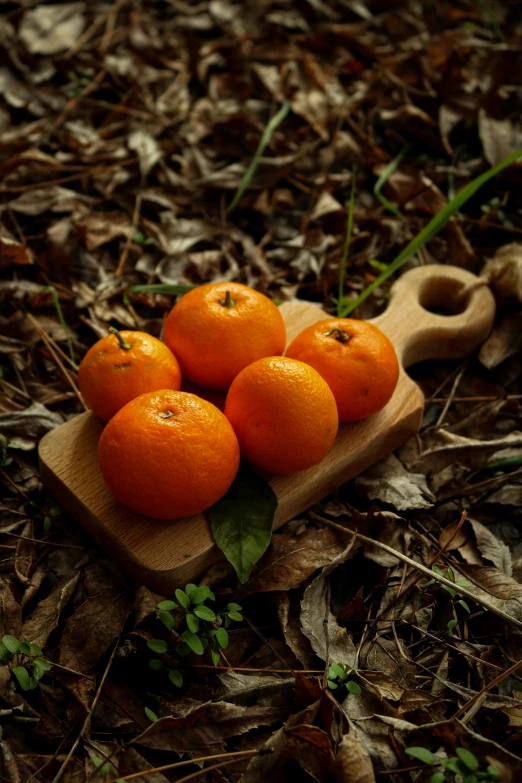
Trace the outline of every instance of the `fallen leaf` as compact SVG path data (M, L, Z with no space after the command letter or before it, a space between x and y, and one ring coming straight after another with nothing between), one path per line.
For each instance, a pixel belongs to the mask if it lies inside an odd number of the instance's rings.
M295 537L282 534L273 535L269 547L257 565L245 589L245 594L278 590L284 591L297 587L317 569L328 564L345 549L345 541L331 529L325 528L319 530L309 529L299 536Z
M279 768L285 756L287 745L287 730L303 723L313 723L318 713L320 702L318 701L301 711L291 716L282 727L277 730L264 745L259 755L251 759L246 770L241 779L241 783L258 783L263 780L274 780L274 775ZM275 779L280 780L279 774Z
M338 746L334 766L337 783L375 783L375 777L370 755L363 742L359 738L355 729L347 735L344 735Z
M499 120L486 113L486 108L480 107L478 114L478 131L483 146L484 154L488 162L493 166L498 164L514 150L521 142L521 135L510 119Z
M85 20L84 13L85 5L82 1L60 5L41 5L25 12L21 20L19 33L21 38L30 52L48 55L55 54L71 47L78 39L85 27Z
M290 595L284 591L277 594L277 607L278 615L282 630L286 643L305 669L315 669L316 657L312 649L309 639L304 635L300 624L298 612L295 606L292 606L291 601L296 602L295 598L291 599Z
M13 411L6 413L0 413L0 431L12 441L17 438L30 447L34 447L33 439L37 440L47 432L59 426L64 423L64 419L62 415L48 409L40 403L35 402L27 408L21 411Z
M497 568L508 576L512 576L512 563L510 549L504 542L499 539L485 526L476 520L468 517L468 521L473 530L478 548L483 558L494 564Z
M418 473L409 473L393 453L391 454L365 471L356 478L356 489L361 496L387 503L393 506L398 510L426 509L432 507L433 496L427 485L425 475Z
M215 543L234 567L240 582L245 583L248 579L253 567L268 547L271 539L273 519L277 506L277 498L269 484L246 464L242 463L234 481L224 497L212 506L208 512Z
M502 301L517 300L522 303L522 244L516 243L500 246L493 258L488 260L481 273L481 277L488 282L496 297Z
M322 572L305 590L301 604L301 612L300 617L302 631L309 640L314 651L322 660L332 663L341 663L351 666L355 666L356 652L355 645L345 629L339 626L327 602L327 577L337 566L353 557L356 547L352 539L347 547L329 566L324 568Z
M159 160L164 156L160 149L156 140L149 132L142 129L131 132L127 142L129 149L137 153L139 160L139 165L142 176L146 177Z
M467 589L482 599L483 603L499 608L516 619L522 621L522 585L495 567L475 565L462 565L461 569L464 575L468 577L472 583Z
M182 717L177 718L171 717L161 718L133 740L135 744L158 750L168 750L178 753L222 747L223 740L243 734L261 725L269 725L283 718L286 710L274 709L267 707L244 707L227 703L222 702L209 702L197 706Z
M81 672L88 672L106 651L113 640L120 635L124 624L132 609L132 603L127 593L118 588L114 587L105 590L98 594L88 598L74 613L68 620L65 626L59 646L59 663L63 665Z
M502 318L495 326L491 334L481 347L479 354L479 359L483 365L489 369L493 369L506 359L519 353L522 348L522 313L518 313L514 315L508 315ZM522 280L519 288L522 293Z
M243 706L248 706L252 705L282 709L291 698L294 687L294 680L292 676L287 677L272 675L248 675L237 672L231 671L219 675L219 680L223 688L219 695L220 699L229 703L239 704Z
M0 577L0 640L5 635L10 635L19 638L22 621L21 607L16 600L11 589L9 582Z
M57 582L48 596L39 602L32 613L25 621L22 628L22 635L24 639L43 648L49 636L57 625L61 614L71 597L78 581L79 572L72 577L64 577Z

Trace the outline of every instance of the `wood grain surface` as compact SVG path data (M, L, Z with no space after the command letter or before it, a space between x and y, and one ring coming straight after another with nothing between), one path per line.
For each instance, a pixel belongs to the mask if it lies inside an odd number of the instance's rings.
M393 341L402 366L398 385L388 405L376 415L357 423L342 425L332 449L318 465L296 474L271 478L270 482L279 499L274 526L278 527L395 449L418 431L422 418L424 399L420 390L403 369L418 361L461 357L471 352L488 336L493 322L495 307L491 292L476 276L455 266L433 265L416 268L404 274L393 286L387 310L374 321ZM130 511L112 496L102 478L97 461L97 445L104 423L89 413L84 413L47 434L40 443L39 454L42 480L61 504L134 579L163 594L169 594L177 587L196 578L207 567L223 557L213 543L206 515L171 521L155 520ZM305 327L328 316L317 306L301 301L281 305L290 341ZM450 315L442 315L429 311L434 308L446 310Z

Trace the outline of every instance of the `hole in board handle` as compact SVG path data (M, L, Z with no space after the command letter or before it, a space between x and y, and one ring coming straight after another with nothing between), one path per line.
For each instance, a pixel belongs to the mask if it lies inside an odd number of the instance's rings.
M419 303L426 310L431 313L442 316L454 316L464 312L467 308L471 291L467 292L463 291L466 287L462 282L449 277L431 277L424 282L419 294Z

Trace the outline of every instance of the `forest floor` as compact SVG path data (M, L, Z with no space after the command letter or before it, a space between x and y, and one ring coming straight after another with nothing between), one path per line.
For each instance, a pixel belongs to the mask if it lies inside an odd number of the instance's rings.
M376 0L150 0L56 3L0 2L0 526L0 638L5 637L0 673L0 780L13 783L97 783L121 778L153 783L196 779L210 783L267 781L370 781L522 780L522 432L518 431L522 397L522 252L522 164L512 165L480 189L442 229L353 312L364 319L383 312L391 283L403 271L422 264L449 263L479 274L497 252L497 317L493 334L478 352L464 360L423 362L409 370L427 397L420 435L277 532L249 581L241 586L229 565L215 567L201 579L215 594L214 608L239 603L242 619L232 619L224 660L215 669L209 656L162 656L162 670L151 668L150 639L170 641L156 605L164 598L133 584L42 487L36 449L43 434L83 411L75 380L76 367L89 346L113 326L159 334L175 295L128 289L145 284L191 285L218 280L239 280L281 301L304 299L334 313L343 259L347 261L343 295L350 301L364 291L462 187L522 144L522 13L519 3ZM286 100L289 110L271 134L248 187L227 213L267 126ZM343 528L369 535L411 559L409 563L343 532ZM455 586L430 581L416 565L438 568ZM352 236L344 256L351 188L354 193Z

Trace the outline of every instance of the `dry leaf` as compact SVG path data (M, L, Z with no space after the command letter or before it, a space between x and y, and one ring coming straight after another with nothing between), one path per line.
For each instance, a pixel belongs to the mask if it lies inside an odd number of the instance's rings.
M356 487L359 494L364 497L390 504L398 510L426 509L432 506L433 496L427 485L425 476L419 473L409 473L395 455L391 454L365 471L356 478Z
M71 597L78 581L79 572L72 577L64 577L57 582L49 595L38 603L35 609L23 624L22 633L24 639L43 648L49 636L57 625L61 614Z
M75 43L83 31L85 26L84 10L86 5L82 2L74 2L61 5L41 5L25 12L21 21L19 33L21 38L30 52L51 55L69 48Z
M501 300L517 300L522 303L522 244L512 243L501 247L497 250L493 259L488 260L481 273L481 277L487 281L497 298Z
M494 564L497 568L508 576L512 576L512 565L511 554L508 546L494 535L487 527L472 518L468 517L468 521L473 530L479 551L483 558Z
M344 735L338 747L334 766L337 783L375 783L375 777L370 756L364 744L358 737L356 731L351 731L349 735Z

